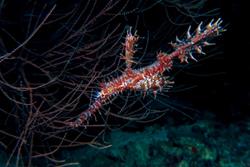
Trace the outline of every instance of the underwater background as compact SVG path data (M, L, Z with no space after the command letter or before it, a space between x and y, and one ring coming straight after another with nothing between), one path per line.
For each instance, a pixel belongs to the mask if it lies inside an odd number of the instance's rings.
M247 59L249 41L245 41L249 35L249 31L243 8L243 1L231 0L149 0L145 1L121 0L114 1L109 0L0 0L0 7L0 166L52 166L101 167L105 166L126 167L149 167L153 166L180 167L250 167L250 146L249 81L249 67ZM198 62L182 63L176 62L173 69L168 74L175 82L172 89L157 94L156 99L151 92L144 98L142 92L126 92L110 103L105 105L102 110L103 114L98 115L96 120L90 120L88 128L82 127L74 130L63 127L63 122L70 118L74 118L82 111L86 109L93 100L92 96L100 90L99 83L120 75L124 67L124 62L119 59L126 32L130 26L139 33L138 53L135 57L136 64L132 67L136 69L155 62L156 53L162 50L171 54L172 49L168 42L174 41L177 35L183 37L190 24L193 32L201 21L206 25L212 19L223 18L223 27L228 30L212 40L216 45L204 49L206 56L196 56Z

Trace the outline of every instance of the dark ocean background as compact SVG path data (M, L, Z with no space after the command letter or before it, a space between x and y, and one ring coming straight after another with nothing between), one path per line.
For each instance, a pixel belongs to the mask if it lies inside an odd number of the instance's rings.
M56 166L101 167L107 166L124 167L149 167L153 166L184 167L250 167L250 122L249 105L250 95L248 78L249 78L248 52L249 42L249 19L244 19L243 2L238 0L144 0L114 0L0 0L0 6L0 166ZM93 97L100 90L98 83L120 75L124 67L124 62L119 59L126 32L131 25L133 31L137 30L141 37L138 44L138 51L135 56L135 61L140 62L132 67L136 69L153 63L157 52L161 50L169 53L173 50L168 43L175 40L176 35L183 38L189 25L192 25L192 32L202 20L205 25L213 19L223 18L223 27L228 30L212 40L217 45L204 48L205 56L195 55L199 61L181 64L176 60L172 71L165 73L175 81L174 87L167 92L158 93L156 100L150 92L144 99L140 92L126 92L110 103L105 105L102 110L103 114L97 116L97 120L90 120L90 127L75 129L64 129L62 122L78 114L87 108Z

